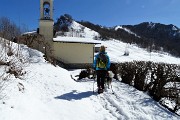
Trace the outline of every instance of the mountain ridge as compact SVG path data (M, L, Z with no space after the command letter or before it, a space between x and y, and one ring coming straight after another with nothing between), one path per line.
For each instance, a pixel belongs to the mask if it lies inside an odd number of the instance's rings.
M180 29L173 25L166 25L158 23L153 23L155 27L154 28L150 28L150 24L147 24L148 22L141 23L137 25L122 25L120 30L120 28L117 29L117 26L110 28L103 28L97 27L100 29L93 29L94 28L90 26L89 23L84 23L80 22L80 24L82 24L87 27L89 27L92 29L99 32L102 37L103 38L107 39L108 38L112 38L121 40L124 42L131 43L135 43L139 46L143 48L146 48L151 47L152 50L153 49L158 51L162 51L162 50L171 54L175 56L180 56L180 47L179 49L180 41ZM154 48L152 48L153 47L154 45Z

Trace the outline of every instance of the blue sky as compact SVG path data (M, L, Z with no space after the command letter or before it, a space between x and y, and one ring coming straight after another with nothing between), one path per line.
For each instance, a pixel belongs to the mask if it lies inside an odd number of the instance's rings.
M104 26L111 27L117 25L133 25L138 24L142 22L152 22L166 24L173 24L180 28L180 0L54 0L54 21L61 15L66 14L70 14L74 19L79 21L82 20L89 21L95 24L98 24ZM1 0L0 7L1 8L0 17L4 16L7 17L18 25L22 26L22 25L26 26L30 29L34 29L38 28L39 22L39 16L40 0Z

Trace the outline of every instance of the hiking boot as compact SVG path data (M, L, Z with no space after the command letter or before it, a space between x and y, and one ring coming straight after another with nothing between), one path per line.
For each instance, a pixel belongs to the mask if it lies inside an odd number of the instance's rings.
M98 94L103 93L103 89L101 88L99 89L98 90Z

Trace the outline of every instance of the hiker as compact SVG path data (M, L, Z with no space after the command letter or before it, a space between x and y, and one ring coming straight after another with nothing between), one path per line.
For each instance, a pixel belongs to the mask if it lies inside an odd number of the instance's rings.
M99 53L96 55L94 60L93 67L96 71L97 77L97 81L98 93L102 93L104 89L104 85L105 77L107 73L110 68L110 64L111 64L109 59L109 55L108 57L106 50L105 52L105 46L101 46L100 49Z

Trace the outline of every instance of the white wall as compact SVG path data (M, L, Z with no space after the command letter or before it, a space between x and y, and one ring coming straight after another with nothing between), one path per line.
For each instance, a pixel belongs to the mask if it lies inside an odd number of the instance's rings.
M90 44L74 43L66 43L58 42L54 42L54 54L55 58L56 58L61 61L67 63L75 63L79 64L88 63L93 63L94 56L94 52L93 47L94 49L94 44Z

